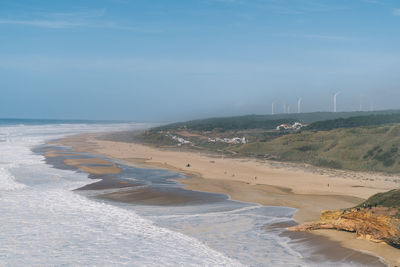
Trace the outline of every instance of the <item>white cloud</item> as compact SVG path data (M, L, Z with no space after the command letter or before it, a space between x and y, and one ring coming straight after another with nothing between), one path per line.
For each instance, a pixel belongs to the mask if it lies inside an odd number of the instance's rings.
M362 2L373 4L382 4L381 0L362 0Z
M0 19L0 24L17 25L21 25L38 27L51 28L68 28L81 26L83 24L76 22L64 21L60 21L40 20L18 20Z
M40 12L32 14L33 16L28 17L0 18L0 24L16 25L38 27L59 29L62 28L69 28L85 26L96 26L96 24L101 24L97 19L104 16L106 13L106 9L101 9L97 10L82 10L74 12L51 13L45 12Z
M323 40L332 41L353 41L358 39L356 38L345 36L331 35L315 34L306 34L308 35L303 35L303 37L307 38Z
M400 16L400 9L394 9L392 13L392 14L396 16Z
M71 19L80 20L84 19L93 18L103 17L106 13L106 9L100 9L96 10L85 10L73 12L69 12L51 13L38 13L40 14L44 17L55 19Z
M293 38L303 38L319 40L326 41L355 41L360 40L360 39L356 37L344 36L340 35L320 34L299 34L289 33L285 34L283 33L278 36Z
M14 25L34 27L57 29L61 29L81 27L94 28L106 28L142 32L151 32L147 30L137 27L130 25L122 25L115 21L104 20L103 18L107 12L104 8L99 10L87 10L75 12L53 13L36 13L34 17L26 18L0 18L0 25Z

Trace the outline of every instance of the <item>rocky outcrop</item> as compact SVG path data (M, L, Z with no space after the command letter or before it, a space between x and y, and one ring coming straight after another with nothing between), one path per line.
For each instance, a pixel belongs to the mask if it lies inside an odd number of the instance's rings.
M374 242L383 242L400 249L400 219L398 216L400 210L398 208L378 207L370 207L368 208L355 208L346 210L332 211L328 210L321 213L320 221L302 224L300 225L288 228L289 230L296 231L309 231L319 229L333 229L351 232L355 232L358 236Z

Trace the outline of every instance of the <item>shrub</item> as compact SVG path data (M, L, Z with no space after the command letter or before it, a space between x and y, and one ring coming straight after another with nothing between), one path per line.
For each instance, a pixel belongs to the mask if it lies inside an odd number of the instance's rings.
M395 163L395 159L391 158L387 158L389 159L385 159L383 162L383 165L387 167L391 166Z
M313 150L315 148L311 145L307 145L303 146L296 148L296 150L304 152Z
M323 167L338 169L341 169L342 167L342 166L339 162L332 160L330 160L322 158L320 160L319 158L317 165Z

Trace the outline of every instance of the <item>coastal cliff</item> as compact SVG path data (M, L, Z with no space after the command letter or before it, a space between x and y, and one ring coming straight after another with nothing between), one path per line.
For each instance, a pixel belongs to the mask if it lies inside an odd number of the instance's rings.
M400 190L398 189L384 193L376 194L360 205L354 208L334 211L335 210L328 210L321 213L320 221L306 223L296 226L288 228L289 230L296 231L308 231L320 229L332 229L357 233L358 237L366 239L375 242L383 242L400 249L400 209L396 202L398 201L400 194Z
M320 221L302 224L294 227L290 227L289 230L296 231L308 231L320 229L331 229L354 232L360 237L375 242L383 242L400 249L400 219L391 215L389 215L399 211L391 208L382 208L363 209L359 210L355 209L339 211L330 211L330 210L322 212Z

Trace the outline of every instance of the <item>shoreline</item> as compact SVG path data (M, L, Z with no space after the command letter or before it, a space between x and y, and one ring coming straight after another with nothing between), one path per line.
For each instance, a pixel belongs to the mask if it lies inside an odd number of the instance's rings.
M166 151L151 147L138 144L99 140L93 134L68 137L53 143L74 147L77 151L101 155L124 161L127 165L137 166L156 167L186 174L190 178L177 180L187 189L197 191L226 194L233 200L255 203L267 206L280 206L293 207L298 210L294 217L297 222L303 222L317 220L322 210L343 208L355 206L368 197L373 194L391 189L399 185L387 176L340 171L348 177L333 176L331 171L327 171L328 174L319 174L320 169L301 170L293 164L294 168L288 168L286 162L281 165L275 161L271 164L254 159L236 159L212 156L191 152ZM318 230L311 233L329 238L346 248L377 255L393 266L400 263L399 250L384 244L380 244L356 238L355 234L328 230ZM190 162L191 167L184 167Z

